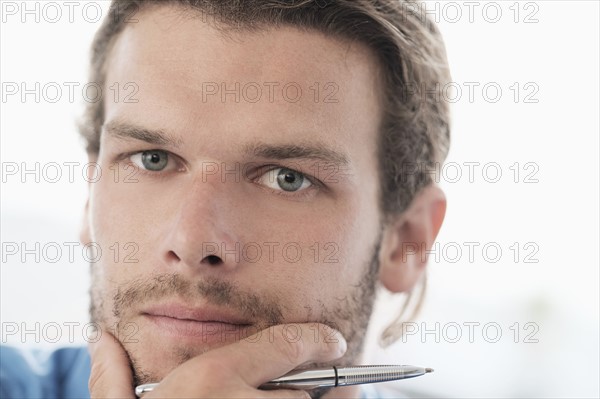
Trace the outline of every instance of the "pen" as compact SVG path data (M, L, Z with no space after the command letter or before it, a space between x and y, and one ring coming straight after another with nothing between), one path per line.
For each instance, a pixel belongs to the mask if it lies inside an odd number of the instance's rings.
M418 377L427 373L433 372L433 369L407 365L365 365L361 366L340 367L334 366L325 368L321 368L293 371L283 376L270 381L260 386L259 389L269 390L276 389L297 389L308 390L321 387L330 387L374 383ZM152 391L159 383L151 383L137 386L135 390L136 395L140 397L145 393Z

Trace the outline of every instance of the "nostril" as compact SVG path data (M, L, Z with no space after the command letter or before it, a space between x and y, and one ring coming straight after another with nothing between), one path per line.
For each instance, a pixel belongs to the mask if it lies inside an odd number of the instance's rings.
M179 261L181 260L179 256L174 252L173 251L169 251L167 254L167 257L169 261Z
M211 265L215 265L221 263L221 259L218 256L214 255L210 255L206 257L206 261Z

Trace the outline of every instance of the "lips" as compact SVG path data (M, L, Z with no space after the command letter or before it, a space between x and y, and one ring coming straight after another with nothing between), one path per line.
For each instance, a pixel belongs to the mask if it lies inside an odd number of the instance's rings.
M253 322L227 308L220 308L207 305L195 307L191 307L183 304L172 303L150 306L142 311L142 316L154 326L157 330L165 335L179 337L191 337L202 338L202 342L218 342L239 340L256 331L250 328Z
M215 322L240 325L247 325L251 324L250 320L238 315L229 309L209 306L190 307L182 304L165 304L163 305L155 305L146 309L141 313L153 316L167 317L180 320L184 320L200 322Z

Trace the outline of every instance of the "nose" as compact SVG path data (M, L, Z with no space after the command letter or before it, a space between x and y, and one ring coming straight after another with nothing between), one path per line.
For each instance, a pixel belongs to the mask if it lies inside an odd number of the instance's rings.
M172 218L168 222L167 236L162 241L164 247L160 250L171 273L176 268L180 272L187 273L195 271L201 272L208 268L229 271L236 269L240 262L240 245L239 236L235 233L236 223L235 206L227 183L223 183L219 181L204 181L198 180L178 191L180 198L174 198L175 204L175 211Z

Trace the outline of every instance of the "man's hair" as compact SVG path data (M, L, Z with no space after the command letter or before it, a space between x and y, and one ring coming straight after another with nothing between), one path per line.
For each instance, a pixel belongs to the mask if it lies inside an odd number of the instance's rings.
M429 20L421 3L408 0L167 0L163 1L139 0L113 0L107 16L96 35L92 47L91 80L105 90L107 59L118 35L128 23L135 22L135 13L152 5L172 4L213 17L215 21L230 28L252 30L275 26L289 26L318 31L330 36L366 45L377 57L382 75L380 79L383 107L378 140L378 166L380 183L379 210L383 226L407 208L420 189L432 183L431 172L446 159L450 138L450 124L449 105L444 99L443 88L451 80L443 41L435 24ZM100 149L100 138L104 117L103 100L88 104L79 130L86 141L88 154L97 155Z

